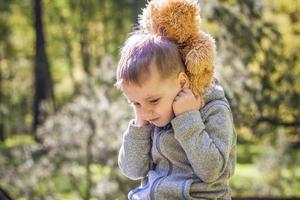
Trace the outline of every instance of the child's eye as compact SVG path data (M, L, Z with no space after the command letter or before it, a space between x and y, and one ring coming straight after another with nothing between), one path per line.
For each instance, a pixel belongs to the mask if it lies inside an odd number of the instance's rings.
M150 103L153 104L157 104L158 103L160 99L159 98L157 99L151 100Z
M140 103L134 102L132 102L132 105L136 106L140 106Z

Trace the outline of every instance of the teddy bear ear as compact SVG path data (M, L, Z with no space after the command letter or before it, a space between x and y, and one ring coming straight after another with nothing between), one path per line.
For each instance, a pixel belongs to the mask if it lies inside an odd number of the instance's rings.
M159 27L159 31L160 35L165 35L166 33L166 28L164 26L160 26L162 27Z

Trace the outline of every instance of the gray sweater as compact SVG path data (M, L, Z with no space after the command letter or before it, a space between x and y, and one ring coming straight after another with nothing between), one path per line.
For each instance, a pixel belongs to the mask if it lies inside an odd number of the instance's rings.
M161 128L150 125L138 127L133 124L133 120L130 122L128 128L124 134L121 148L119 154L119 167L124 174L131 179L135 180L142 179L141 186L132 190L128 195L128 199L154 200L197 199L231 199L229 183L229 178L233 175L236 161L236 133L234 128L232 116L229 104L224 95L224 91L216 80L213 85L209 88L205 95L206 105L199 111L191 111L183 113L174 118L167 126Z

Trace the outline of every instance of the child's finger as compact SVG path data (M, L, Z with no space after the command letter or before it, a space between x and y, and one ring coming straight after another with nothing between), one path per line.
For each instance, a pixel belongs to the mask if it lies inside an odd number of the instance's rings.
M183 89L180 91L179 91L178 95L181 96L188 94L187 93L187 91Z
M180 92L177 96L181 97L185 96L185 93L184 92Z
M180 98L180 96L176 96L174 99L174 101L178 101Z
M185 92L181 90L177 95L178 96L184 96L185 94Z
M191 89L185 88L183 88L182 91L185 92L185 93L189 91Z
M182 91L186 94L193 94L192 90L189 89L187 88Z

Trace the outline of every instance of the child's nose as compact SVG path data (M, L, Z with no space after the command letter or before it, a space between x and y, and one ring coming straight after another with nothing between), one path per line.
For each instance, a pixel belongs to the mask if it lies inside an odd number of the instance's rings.
M154 113L155 112L151 109L144 109L144 113L143 111L144 115L144 117L147 119L151 119L153 117Z

